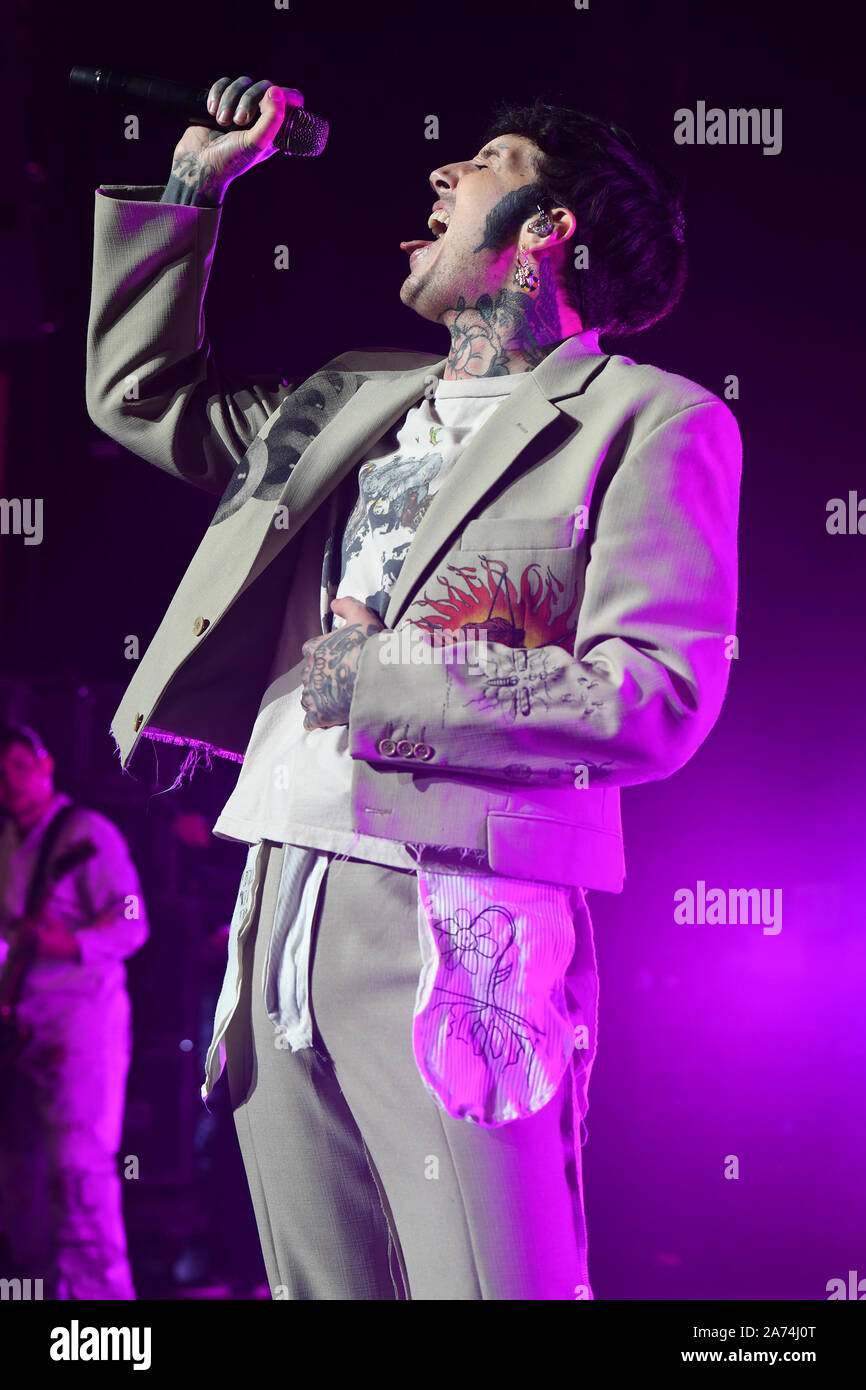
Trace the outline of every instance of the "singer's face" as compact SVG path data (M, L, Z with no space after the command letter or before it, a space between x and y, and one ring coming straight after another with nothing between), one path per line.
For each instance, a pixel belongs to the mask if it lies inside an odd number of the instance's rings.
M429 180L435 195L437 209L449 218L444 234L431 241L409 241L401 244L409 253L409 274L401 286L401 300L426 318L437 321L443 312L454 308L460 295L467 304L476 304L483 293L493 295L502 287L511 287L521 227L538 214L533 186L537 179L533 156L539 151L529 138L505 133L480 150L474 158L434 169Z

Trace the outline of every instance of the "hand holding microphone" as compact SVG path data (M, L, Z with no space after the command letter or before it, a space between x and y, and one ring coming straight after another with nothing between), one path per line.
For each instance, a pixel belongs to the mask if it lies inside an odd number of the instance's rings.
M100 98L124 102L129 107L144 105L175 111L190 123L175 150L172 174L162 201L218 205L230 181L278 151L295 156L316 156L322 151L328 138L328 122L303 107L303 96L297 89L277 86L266 80L255 82L248 75L237 79L221 78L206 90L158 78L132 76L101 68L74 67L70 73L70 87Z
M175 148L171 174L162 202L217 206L221 203L228 185L240 175L278 152L274 141L283 124L287 107L303 107L304 96L296 89L276 86L267 80L255 82L249 77L234 79L223 77L213 84L208 92L207 110L225 129L221 130L198 124L189 125ZM229 129L233 124L247 129Z

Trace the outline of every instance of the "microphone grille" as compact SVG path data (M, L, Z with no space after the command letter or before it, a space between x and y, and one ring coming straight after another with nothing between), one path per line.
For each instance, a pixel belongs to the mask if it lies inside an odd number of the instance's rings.
M295 156L318 156L324 148L328 138L329 126L327 121L311 112L299 107L293 107L288 113L274 141L275 146L283 152Z

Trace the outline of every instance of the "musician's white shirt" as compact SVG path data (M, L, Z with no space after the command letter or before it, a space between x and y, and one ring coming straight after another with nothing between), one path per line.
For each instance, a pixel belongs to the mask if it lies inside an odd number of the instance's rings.
M126 972L122 961L140 948L150 934L140 881L123 835L111 821L93 809L82 806L65 822L50 856L51 863L81 839L90 839L99 851L52 886L48 902L49 910L77 933L81 961L35 960L28 970L23 987L21 1012L26 1012L27 1001L50 991L53 996L105 995L125 986ZM8 951L6 932L12 920L22 915L45 830L58 810L73 800L63 792L56 792L41 817L17 843L11 822L4 827L0 860L0 961L4 960ZM106 925L93 926L98 917Z

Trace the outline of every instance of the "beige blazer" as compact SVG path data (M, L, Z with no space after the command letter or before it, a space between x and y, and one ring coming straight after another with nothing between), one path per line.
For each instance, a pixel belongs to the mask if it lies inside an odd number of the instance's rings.
M740 436L733 414L716 396L685 378L599 350L578 355L570 338L527 375L470 443L422 518L390 597L385 634L364 645L349 723L354 827L362 834L483 850L494 873L620 891L625 877L618 788L667 777L691 759L716 722L727 689L736 625ZM161 187L107 186L96 194L94 265L87 365L87 407L93 422L132 452L212 493L220 503L111 723L124 770L148 728L237 759L245 751L264 691L288 594L296 658L306 637L322 631L322 552L326 537L357 488L356 466L367 450L421 398L426 375L442 376L445 361L422 353L385 350L344 352L304 380L232 380L215 363L204 330L203 303L222 210L160 205ZM417 663L400 646L402 627L432 613L478 614L491 593L489 640L483 664ZM315 803L320 825L328 823L329 807Z

